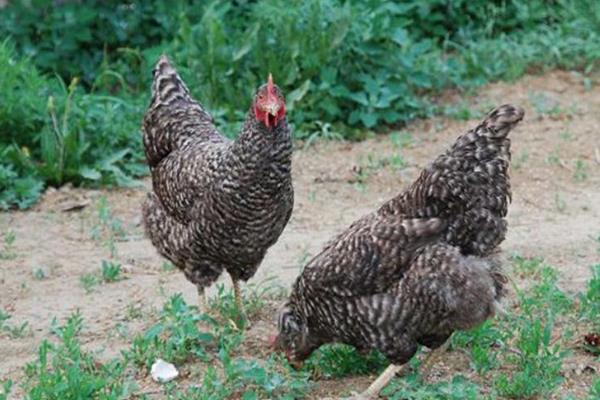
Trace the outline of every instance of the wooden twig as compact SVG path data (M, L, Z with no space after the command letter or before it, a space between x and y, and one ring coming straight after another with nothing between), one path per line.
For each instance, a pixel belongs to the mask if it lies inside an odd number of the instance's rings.
M570 172L574 172L574 169L568 165L561 159L559 159L559 165L564 168L570 171Z

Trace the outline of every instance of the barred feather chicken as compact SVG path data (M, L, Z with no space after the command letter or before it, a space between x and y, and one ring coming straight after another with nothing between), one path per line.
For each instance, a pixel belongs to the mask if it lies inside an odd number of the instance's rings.
M155 67L152 89L152 99L143 121L143 139L146 157L151 171L153 189L143 205L143 218L146 232L159 252L185 273L187 279L197 286L200 305L204 308L204 290L226 270L232 278L238 310L241 310L239 280L246 281L254 275L269 247L276 242L290 218L293 206L293 191L291 179L291 133L286 120L285 102L282 93L269 75L268 83L257 90L238 137L234 142L218 133L210 114L192 98L186 86L166 57L162 56Z
M472 328L494 315L506 281L495 257L498 245L504 240L507 227L505 218L511 194L508 173L510 154L509 132L525 116L522 109L509 105L503 105L490 112L480 124L457 139L453 146L424 169L416 181L405 191L382 206L375 212L361 218L328 244L323 251L310 261L294 284L291 295L279 314L278 334L273 340L274 349L285 352L291 364L297 366L321 345L334 342L347 343L365 352L375 348L380 351L393 363L359 398L370 398L376 395L415 353L419 344L432 349L440 348L454 331ZM441 352L433 351L426 364L430 364Z

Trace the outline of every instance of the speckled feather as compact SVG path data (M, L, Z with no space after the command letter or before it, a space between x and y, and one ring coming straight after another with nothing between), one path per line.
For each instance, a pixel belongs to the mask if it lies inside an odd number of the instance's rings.
M184 272L189 281L203 288L213 283L224 269L236 279L246 280L253 276L270 246L276 242L290 218L293 205L293 191L291 179L291 135L285 117L271 130L258 120L250 108L237 140L231 141L218 132L210 115L199 103L192 99L187 88L164 55L156 65L152 90L152 101L143 119L144 147L151 171L153 189L143 206L143 217L147 234L158 251Z
M419 344L434 348L440 346L456 330L475 326L494 314L495 308L502 295L505 280L494 254L505 236L507 226L505 218L511 193L508 173L510 154L509 132L524 116L522 109L505 104L490 112L478 126L459 137L451 148L432 162L408 189L382 206L376 211L358 220L328 244L323 251L310 261L294 285L290 298L280 313L276 347L287 352L292 360L302 360L323 343L341 342L353 345L362 350L379 349L393 362L399 364L409 361Z

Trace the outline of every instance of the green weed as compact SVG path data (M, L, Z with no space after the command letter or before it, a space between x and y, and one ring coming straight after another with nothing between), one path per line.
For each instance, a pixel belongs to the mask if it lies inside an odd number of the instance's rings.
M112 211L105 196L103 196L98 200L97 207L97 216L96 221L91 230L91 235L92 239L100 243L109 250L111 257L116 257L117 253L116 243L126 237L126 233L121 220L113 215Z
M34 269L32 273L34 279L39 280L43 280L47 278L48 276L48 274L45 268L41 267L38 267Z
M395 379L382 391L382 395L391 400L459 400L466 399L475 400L481 398L481 394L477 385L469 381L461 375L457 375L449 381L444 381L433 383L423 383L415 373L402 379Z
M390 139L394 148L398 150L411 146L413 144L414 140L413 136L409 132L403 131L401 132L395 132L390 135Z
M318 349L313 356L304 363L303 370L310 371L316 376L328 378L339 378L354 375L360 375L383 370L389 363L385 357L380 353L375 351L371 352L367 355L361 355L354 347L341 344L335 344L331 345L325 345Z
M212 314L217 315L219 319L234 327L239 325L240 329L244 327L247 319L257 319L265 309L267 299L276 300L280 300L285 292L281 286L275 282L276 277L272 277L255 284L250 284L245 286L242 292L242 301L245 315L241 316L236 306L233 290L227 289L221 284L217 284L217 294L208 300L208 304Z
M14 250L14 243L16 239L16 234L13 230L9 230L3 234L2 247L0 251L0 260L4 259L5 260L13 259L17 257L17 255Z
M0 400L7 400L12 390L12 386L13 384L12 380L8 379L6 380L0 380Z
M529 159L529 154L527 150L522 150L515 156L513 162L512 160L512 165L515 170L519 170L526 164Z
M555 166L560 165L561 160L560 159L558 150L553 150L546 158L546 163L549 165Z
M28 336L32 335L32 332L28 322L26 321L20 324L14 325L7 322L11 319L11 315L1 310L0 311L0 332L4 332L9 338L14 339L22 338Z
M330 123L326 123L319 121L315 121L315 129L307 132L306 134L302 133L296 136L299 139L304 139L304 149L306 149L312 145L319 140L336 140L340 141L344 139L344 137L341 133L336 131Z
M365 161L361 156L361 158L358 165L354 167L354 174L355 182L360 185L364 185L373 174L382 169L388 166L392 166L395 169L399 170L404 169L407 165L407 163L401 155L395 154L391 156L381 157L376 157L371 154L368 154Z
M173 264L170 262L166 261L161 264L161 271L166 272L170 272L174 270L175 268L174 264Z
M443 115L453 119L462 120L479 119L484 116L482 112L473 110L469 105L463 102L459 102L459 103L443 107Z
M545 265L540 269L539 276L539 281L524 292L518 292L517 295L520 300L520 306L525 314L543 313L545 311L549 311L556 315L564 314L572 307L573 303L572 298L568 296L557 286L558 276L558 272L550 266Z
M102 280L107 283L114 282L118 281L118 280L122 279L121 270L121 264L102 260L101 265L101 272Z
M580 159L577 159L576 162L575 166L575 170L573 174L573 179L578 182L582 182L586 180L588 176L587 169L587 167L584 161Z
M0 43L0 72L4 78L0 85L4 100L0 106L0 160L0 207L4 209L13 207L26 208L35 202L46 185L58 186L66 182L91 185L108 184L131 185L134 177L146 174L146 168L140 164L142 158L141 145L134 134L138 129L134 120L142 110L142 100L118 98L107 95L86 94L77 84L77 78L67 80L68 86L59 79L40 75L31 62L16 55L12 45L5 41Z
M519 255L513 255L512 258L514 269L518 276L522 278L529 278L536 279L539 277L540 271L544 266L544 262L543 258L539 257L526 258Z
M539 116L550 115L557 115L563 112L559 103L549 97L547 93L539 92L534 92L529 94L529 100L536 112Z
M126 320L134 320L142 318L144 314L143 315L143 310L142 306L133 302L127 305L126 314Z
M515 368L509 375L503 372L497 375L494 381L494 386L500 395L510 398L531 398L549 395L563 380L561 373L562 361L566 354L559 345L551 342L554 323L551 317L544 322L536 318L527 318L517 324L516 341L516 351L508 355L505 359L507 363Z
M150 366L158 357L174 363L181 363L192 356L204 360L210 359L206 347L214 343L214 336L209 332L202 332L197 325L201 321L209 326L214 326L215 321L205 315L198 314L196 309L186 304L181 295L177 294L169 299L165 304L159 318L159 322L155 324L142 335L137 335L133 340L132 349L126 353L126 358L132 360L135 365L144 367L149 371Z
M591 267L592 273L592 278L588 281L586 291L579 296L580 305L579 312L581 318L590 322L597 331L600 332L600 264L596 264Z
M505 346L507 341L512 335L506 327L506 321L498 321L488 320L478 327L468 331L460 331L453 334L451 338L452 348L466 348L469 350L471 367L480 374L483 375L492 369L497 368L500 362L501 354L499 350Z
M566 211L567 208L567 204L563 197L560 193L556 193L554 197L554 205L557 211L561 213Z
M99 284L99 280L96 274L92 273L86 273L88 274L81 275L80 278L80 283L81 285L88 294L92 292L97 285Z
M595 378L590 388L588 399L592 400L600 398L600 376L599 378Z
M27 398L33 400L79 398L125 398L130 396L136 387L131 377L127 376L126 372L127 364L117 359L101 364L89 353L83 350L79 341L78 336L83 326L83 322L78 312L70 317L61 327L53 320L52 332L56 335L58 342L54 343L44 339L38 348L37 359L27 364L25 368L26 380L23 387L27 394Z

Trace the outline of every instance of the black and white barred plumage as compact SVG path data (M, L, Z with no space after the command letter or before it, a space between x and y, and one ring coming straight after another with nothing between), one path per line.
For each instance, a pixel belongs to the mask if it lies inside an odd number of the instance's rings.
M187 88L166 57L162 56L155 67L151 103L143 119L144 146L152 177L152 190L143 206L143 217L147 234L158 251L184 272L186 277L201 290L215 281L225 269L235 280L247 280L254 275L268 248L276 242L290 218L293 206L293 191L291 179L291 135L285 116L285 104L280 89L273 85L271 79L257 91L238 138L232 142L218 132L209 113L191 97Z
M352 345L361 350L379 349L394 364L405 364L414 354L420 344L434 349L444 343L453 331L476 326L494 314L497 303L502 296L505 279L493 254L504 239L507 227L505 218L511 194L508 173L510 154L509 132L525 116L522 109L509 105L504 105L490 112L478 126L458 138L453 146L424 169L416 181L405 191L382 206L376 211L358 220L328 244L323 251L311 260L295 283L290 297L279 315L279 333L274 343L279 350L285 351L292 362L301 362L323 343L340 342Z

